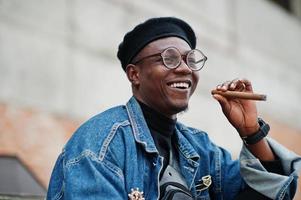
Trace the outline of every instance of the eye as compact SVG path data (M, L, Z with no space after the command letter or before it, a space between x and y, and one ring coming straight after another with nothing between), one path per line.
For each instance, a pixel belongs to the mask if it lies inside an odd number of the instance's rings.
M159 57L155 59L154 58L154 62L161 62L162 61L161 57Z
M197 62L195 58L188 58L188 62L191 63L195 64Z

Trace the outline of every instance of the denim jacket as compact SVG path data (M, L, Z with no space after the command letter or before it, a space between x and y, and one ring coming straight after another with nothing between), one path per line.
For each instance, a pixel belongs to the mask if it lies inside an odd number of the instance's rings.
M68 199L85 199L126 200L133 191L138 189L146 200L154 200L159 198L159 176L163 161L157 150L139 105L133 96L126 105L112 108L90 119L79 128L65 146L54 167L48 189L47 199L51 200ZM287 199L290 195L294 195L296 189L297 169L300 165L300 158L271 139L269 143L283 164L286 175L280 175L267 172L256 158L243 145L239 161L232 160L228 152L212 143L205 132L192 128L187 127L177 121L175 133L177 140L176 148L179 153L179 168L191 192L195 199L234 199L239 192L244 189L246 183L263 194L273 199ZM211 184L203 190L196 190L196 186L202 183L204 177L210 176Z

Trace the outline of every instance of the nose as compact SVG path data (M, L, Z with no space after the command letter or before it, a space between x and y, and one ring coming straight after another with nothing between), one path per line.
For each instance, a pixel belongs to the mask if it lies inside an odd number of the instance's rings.
M183 59L182 59L180 64L175 70L175 72L185 74L191 74L192 72L192 71Z

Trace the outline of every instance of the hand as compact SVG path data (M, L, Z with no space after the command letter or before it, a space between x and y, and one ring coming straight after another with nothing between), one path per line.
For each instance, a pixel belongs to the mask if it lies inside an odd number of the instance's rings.
M233 125L241 136L247 136L253 134L259 130L259 125L256 118L258 118L256 105L254 101L250 100L227 98L217 94L212 95L220 104L222 108L223 113L227 118L229 122ZM253 93L252 85L250 81L246 79L233 79L235 80L225 82L217 86L215 90L224 91L228 90L233 91L241 91Z

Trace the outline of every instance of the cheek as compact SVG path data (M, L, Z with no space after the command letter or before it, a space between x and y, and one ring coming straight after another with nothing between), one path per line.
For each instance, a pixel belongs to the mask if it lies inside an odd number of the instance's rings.
M144 86L148 89L146 90L151 91L158 92L158 90L160 87L161 81L162 83L162 78L160 73L156 73L158 72L154 70L148 70L150 71L145 71L147 72L143 74L144 82Z
M191 96L194 92L198 84L199 78L198 72L194 72L193 76L192 77L193 84L191 90L191 92L189 96Z
M194 72L193 75L193 80L195 84L194 88L195 87L196 87L199 81L199 72Z

